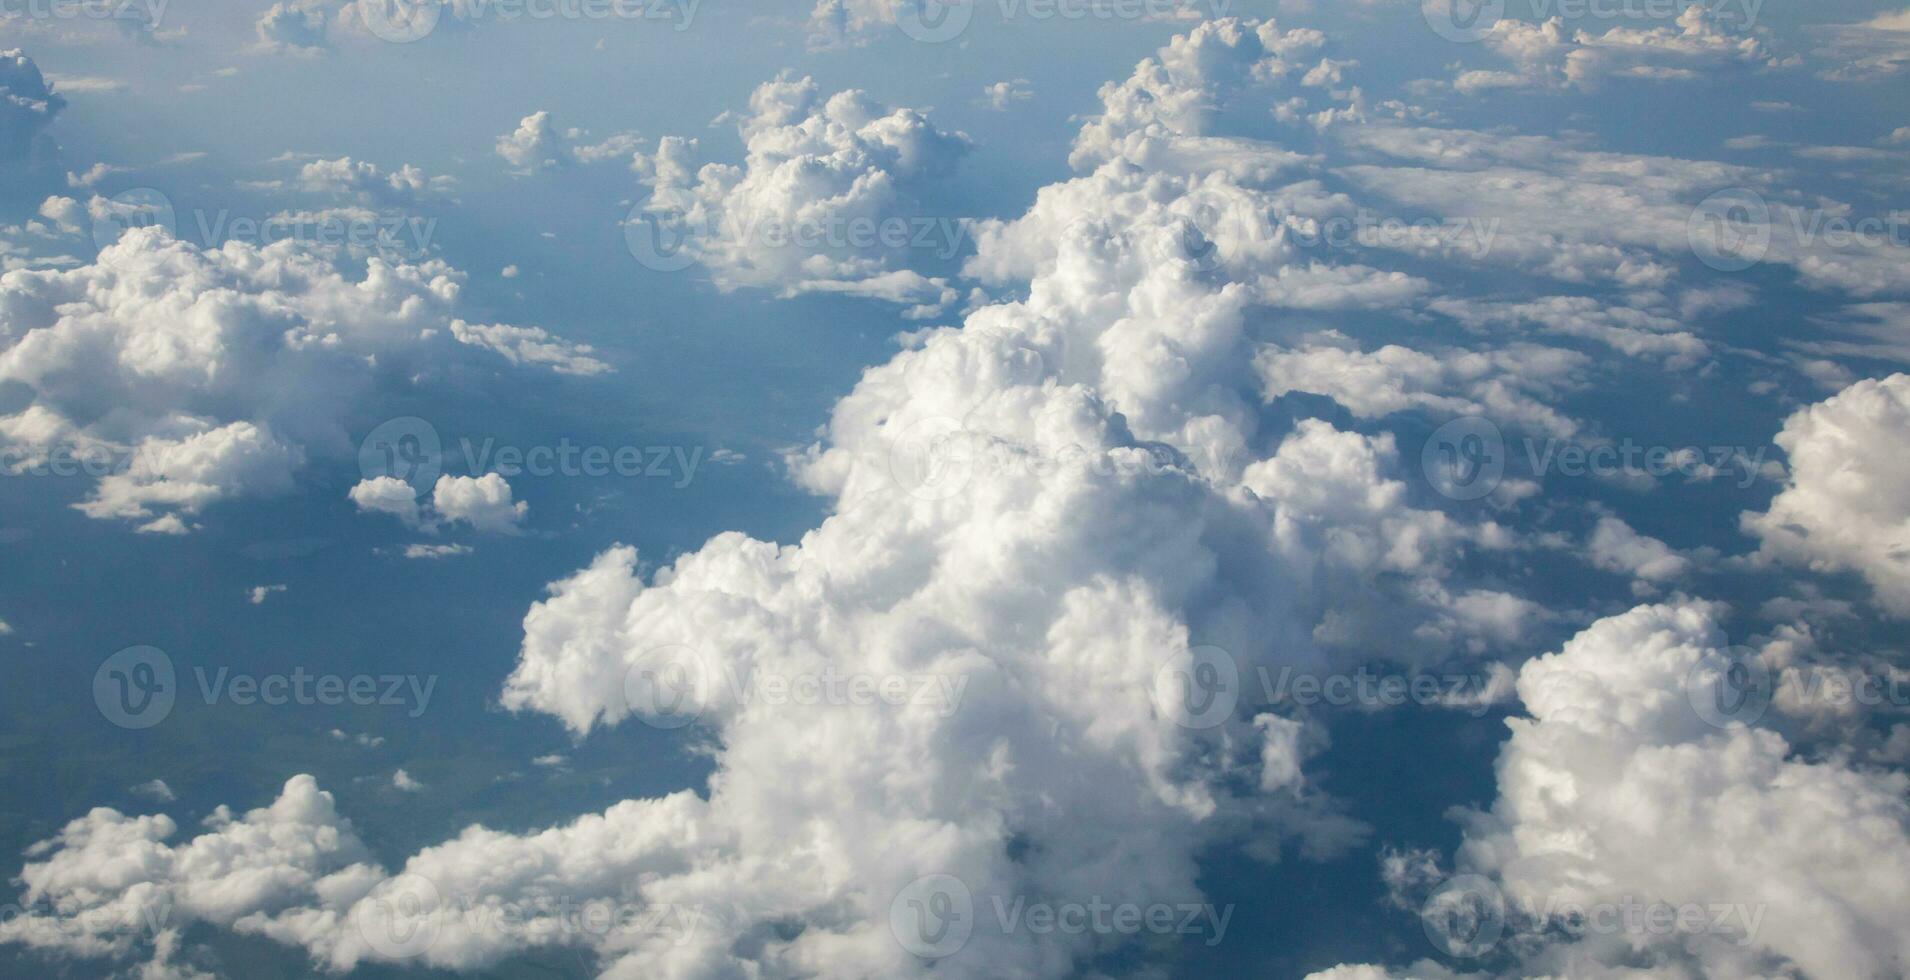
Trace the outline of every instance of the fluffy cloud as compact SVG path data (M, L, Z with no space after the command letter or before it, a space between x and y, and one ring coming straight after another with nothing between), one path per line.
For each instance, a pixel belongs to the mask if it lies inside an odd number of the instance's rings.
M825 97L813 79L784 76L758 87L737 124L747 152L744 165L711 164L692 171L696 142L679 138L664 138L655 154L637 161L653 193L632 217L632 247L652 263L665 256L647 256L643 249L680 248L708 269L719 288L776 288L786 295L832 291L874 295L912 305L920 316L940 310L957 297L946 281L913 271L914 263L952 259L964 243L962 221L923 215L915 194L922 182L948 173L971 146L965 135L940 130L915 110L888 107L853 89ZM662 241L688 235L680 244Z
M1785 62L1772 54L1758 36L1728 32L1717 12L1703 4L1690 4L1671 27L1650 28L1614 27L1599 35L1586 31L1568 32L1561 17L1535 24L1509 18L1499 20L1484 40L1488 48L1516 63L1517 72L1465 71L1455 76L1454 87L1466 94L1505 88L1540 90L1568 87L1591 88L1605 78L1624 77L1654 79L1687 78L1733 65L1776 67Z
M389 206L413 206L426 195L447 190L453 182L448 176L430 177L418 168L406 164L395 171L385 171L375 164L345 157L333 160L315 160L302 165L298 182L304 190L360 199L365 203Z
M523 502L513 502L511 487L503 477L494 472L480 477L463 477L441 476L434 487L432 501L434 510L447 521L467 523L476 530L497 533L514 533L528 512L528 505Z
M1910 900L1898 884L1910 870L1910 779L1851 767L1845 761L1799 759L1779 734L1741 723L1712 724L1698 708L1727 677L1731 663L1709 606L1688 603L1643 607L1600 621L1552 654L1530 661L1519 674L1518 691L1532 717L1508 721L1513 733L1497 760L1499 796L1489 811L1467 814L1458 868L1496 881L1517 928L1553 928L1552 939L1528 948L1523 972L1598 975L1606 967L1658 965L1671 975L1751 976L1796 969L1809 976L1878 976L1894 972L1910 953L1910 942L1896 925L1910 914ZM1581 930L1572 941L1558 939L1561 922L1547 919L1562 905L1584 908L1623 903L1732 907L1720 930L1709 916L1702 928Z
M329 22L336 8L333 0L279 0L266 9L255 22L254 27L260 49L276 52L303 55L317 55L329 46Z
M478 477L441 475L432 488L428 507L421 502L419 491L407 482L388 476L368 478L355 485L347 494L361 512L390 514L398 517L406 526L436 531L442 523L463 523L478 531L509 534L516 532L528 512L528 503L512 500L512 489L501 475L491 473ZM413 555L408 548L406 557L439 557L456 551L423 551Z
M1324 740L1305 720L1281 716L1245 683L1260 667L1329 670L1381 648L1430 657L1527 617L1517 599L1467 591L1477 615L1455 618L1441 584L1463 554L1509 546L1498 529L1415 506L1394 438L1341 430L1321 420L1271 427L1251 324L1293 252L1221 220L1214 250L1187 232L1213 205L1264 206L1265 184L1294 164L1290 151L1239 139L1218 155L1205 136L1151 121L1148 166L1122 157L1042 193L1028 216L989 228L973 263L1022 297L973 310L961 327L919 331L839 402L817 442L787 459L797 481L829 500L830 516L794 545L727 533L657 569L642 567L632 548L609 549L528 612L520 661L503 687L503 705L556 717L581 737L607 724L698 722L717 766L706 792L630 801L538 834L471 829L385 875L260 911L241 926L297 945L334 968L391 956L348 926L356 908L398 904L416 888L485 905L559 895L705 912L693 933L600 936L540 928L501 934L440 913L423 964L469 969L554 943L584 944L608 977L711 974L1064 977L1094 957L1130 947L1123 936L977 928L960 951L932 963L898 940L890 915L913 881L941 873L960 879L978 911L1009 895L1096 896L1109 902L1200 902L1199 854L1224 842L1268 861L1337 855L1365 834L1312 780L1308 764ZM760 90L744 132L753 163L681 182L662 153L658 181L722 209L765 198L791 205L817 198L782 187L789 180L872 205L867 186L931 165L947 143L914 114L880 112L852 92L821 103L811 84L783 81ZM893 681L902 696L790 706L733 686L732 677L798 683L830 675ZM1263 29L1224 21L1194 31L1217 65L1264 60ZM1229 668L1234 710L1196 713L1188 678ZM1084 129L1084 146L1114 131L1097 120Z
M186 520L222 498L280 493L291 488L294 473L314 456L336 458L353 451L345 415L373 389L378 364L427 371L429 360L475 346L502 353L510 360L580 374L603 369L587 352L533 328L475 327L451 317L463 275L438 260L410 264L367 258L362 279L348 279L325 250L289 240L260 246L238 241L204 250L154 227L130 230L88 264L66 269L22 269L0 275L0 379L30 388L31 402L0 419L0 441L14 466L34 466L56 452L71 452L103 465L93 495L78 507L92 518L140 521L142 531L188 531Z
M630 159L639 146L635 134L619 133L597 143L586 143L587 133L575 128L559 132L549 111L541 110L523 118L515 131L498 138L495 151L521 175L559 168L574 163L593 163L617 158Z
M1789 417L1774 441L1789 455L1790 480L1766 512L1743 514L1743 530L1760 538L1761 556L1806 564L1819 571L1854 570L1865 578L1882 606L1900 618L1910 613L1910 465L1901 450L1905 432L1910 429L1910 375L1896 374L1883 379L1859 381L1821 404L1808 406Z
M1575 352L1530 345L1480 352L1457 350L1423 352L1392 344L1366 353L1341 334L1329 333L1309 337L1303 346L1291 349L1269 346L1255 357L1270 398L1296 390L1328 395L1362 418L1377 418L1414 408L1445 416L1481 415L1561 438L1573 438L1580 426L1548 405L1562 391L1580 387L1591 359Z
M826 499L828 517L792 544L727 533L658 566L626 546L607 549L530 609L503 705L556 718L579 738L616 724L695 725L715 770L703 791L626 801L539 832L470 828L385 870L336 845L278 877L279 887L201 918L299 947L326 969L401 958L444 969L483 969L524 951L571 944L594 958L604 976L1072 976L1108 954L1150 955L1119 937L977 928L960 950L933 961L911 951L894 912L926 876L952 875L976 911L1019 895L1199 903L1202 858L1225 846L1266 861L1339 855L1366 834L1318 784L1321 731L1244 690L1259 668L1343 671L1383 650L1425 661L1488 654L1547 616L1535 602L1461 579L1519 544L1499 525L1430 508L1408 481L1396 437L1268 411L1283 392L1323 389L1366 421L1401 412L1502 412L1541 432L1572 432L1553 400L1582 384L1583 354L1531 344L1414 350L1317 332L1320 313L1377 309L1488 334L1528 326L1690 364L1710 349L1683 327L1667 261L1697 190L1748 173L1721 165L1591 153L1559 141L1375 123L1317 34L1228 19L1195 27L1112 85L1073 146L1078 175L1043 189L1019 219L978 223L967 273L1015 298L973 308L958 327L917 331L838 402L815 442L785 460L798 483ZM1799 762L1774 732L1704 724L1683 686L1727 667L1710 609L1687 603L1607 619L1520 673L1517 689L1533 717L1518 720L1499 762L1500 800L1468 818L1459 864L1518 899L1742 901L1792 910L1782 927L1767 919L1751 944L1643 939L1634 958L1751 973L1749 956L1779 958L1828 975L1855 975L1902 955L1904 783L1834 762ZM741 126L747 163L693 168L689 141L668 139L640 163L655 193L646 206L710 219L900 214L903 183L959 156L960 141L913 114L785 78L759 89ZM1357 210L1361 192L1442 214L1467 214L1482 182L1506 193L1509 252L1473 255L1434 234L1342 256L1313 254L1289 233ZM909 269L864 250L758 249L748 237L689 246L720 285L907 293ZM1590 296L1473 299L1377 264L1402 254L1636 289L1639 305L1608 310ZM696 928L583 935L545 917L501 931L464 912L561 899L698 913ZM435 512L510 527L520 508L499 478L445 478L432 489ZM1675 581L1678 555L1620 522L1594 530L1591 554L1628 574ZM751 686L831 676L900 681L901 699L780 704ZM158 873L43 890L78 907L120 903ZM352 499L424 523L414 487L370 480ZM1534 969L1597 977L1610 947L1541 950ZM1208 718L1186 697L1200 667L1233 680L1231 708ZM396 952L363 924L397 909L433 941ZM531 359L541 338L465 325L452 337ZM35 851L29 883L67 855L98 850L71 834ZM82 932L60 941L69 952L145 955ZM1364 162L1335 170L1297 144L1350 151ZM347 838L330 812L287 834ZM1382 967L1346 966L1322 975L1340 980L1393 977ZM1259 139L1281 125L1311 142ZM1765 857L1772 834L1796 848Z

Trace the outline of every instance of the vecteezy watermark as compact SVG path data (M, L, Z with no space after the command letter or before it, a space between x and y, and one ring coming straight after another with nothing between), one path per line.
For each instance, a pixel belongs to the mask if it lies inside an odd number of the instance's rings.
M889 930L905 951L927 960L941 959L959 952L978 929L1009 935L1202 936L1207 947L1223 942L1235 905L1216 906L1210 903L1111 901L1099 895L1070 898L991 894L978 913L971 889L957 876L937 873L919 877L897 891L889 906Z
M30 921L33 934L57 933L66 937L102 941L111 936L131 938L144 936L149 939L176 927L171 899L162 893L149 901L130 903L123 899L104 905L79 908L65 908L44 896L25 901L0 904L0 931L6 931L18 920Z
M417 259L430 251L438 219L389 210L374 210L356 206L308 211L282 211L263 216L234 213L231 209L191 209L183 226L170 198L159 190L141 187L96 200L89 206L94 244L101 249L108 248L132 228L161 227L171 238L181 238L181 230L197 234L193 244L212 249L233 241L262 245L288 241L400 259Z
M388 959L405 960L426 954L447 930L456 935L525 940L542 944L619 938L630 942L662 940L679 947L692 941L706 911L701 904L654 903L617 897L541 893L518 898L476 893L445 894L429 877L409 871L382 882L350 912L353 925L369 947Z
M1486 673L1448 672L1435 673L1423 672L1401 673L1377 672L1363 665L1350 672L1318 674L1283 665L1276 673L1263 664L1256 668L1268 704L1290 704L1307 707L1360 708L1387 708L1408 705L1465 709L1476 717L1483 715L1499 698L1511 679Z
M913 252L945 261L959 254L967 241L968 219L951 217L844 215L826 209L793 217L775 214L728 211L715 216L704 210L691 215L678 209L642 204L632 207L623 224L628 251L645 267L660 272L682 271L706 255L791 249L807 252L866 252L878 249L894 252Z
M1807 664L1774 670L1754 650L1734 645L1724 651L1721 657L1705 657L1691 667L1685 679L1685 693L1694 712L1709 725L1722 729L1734 724L1755 725L1774 704L1786 712L1843 711L1860 708L1870 710L1885 708L1902 711L1910 708L1910 673L1887 668L1876 670L1821 664Z
M1627 437L1618 441L1587 445L1551 438L1526 438L1522 442L1522 456L1531 476L1604 479L1634 477L1661 479L1675 474L1696 482L1728 477L1741 489L1747 489L1779 464L1765 461L1769 446L1681 446L1641 444ZM1421 469L1429 484L1443 496L1458 501L1478 500L1497 490L1507 473L1507 463L1514 458L1499 427L1487 418L1472 416L1449 421L1433 432L1421 451Z
M1232 6L1231 0L994 0L1002 20L1070 21L1169 20L1195 17L1224 18ZM897 0L893 8L896 25L904 35L919 42L940 43L957 39L967 30L983 0Z
M390 43L413 43L433 34L447 13L460 23L568 20L572 21L634 21L667 22L678 32L690 29L702 0L357 0L352 4L369 33Z
M1157 713L1182 727L1197 730L1211 729L1225 723L1233 716L1242 692L1238 664L1229 652L1217 646L1205 645L1172 652L1156 670L1152 692Z
M1420 0L1422 15L1430 28L1441 38L1458 43L1476 43L1491 35L1496 25L1510 14L1541 24L1554 18L1567 22L1598 21L1676 21L1689 7L1700 6L1716 21L1744 32L1754 28L1765 0Z
M403 708L412 719L426 712L438 675L309 673L302 665L287 673L258 674L237 672L227 665L212 669L194 666L192 688L207 706L223 702L240 706L379 706ZM171 714L180 693L180 683L171 657L153 646L134 646L119 651L100 663L93 680L93 698L103 717L118 727L135 730L154 727Z
M1479 874L1460 874L1449 878L1436 887L1419 909L1422 927L1430 943L1448 956L1464 960L1485 956L1500 945L1510 931L1514 936L1561 933L1574 939L1591 936L1666 937L1677 935L1716 936L1741 947L1753 944L1768 907L1763 903L1679 901L1640 898L1626 893L1614 901L1587 901L1556 894L1521 900L1510 899L1494 880Z
M461 436L456 444L468 473L495 473L508 479L523 475L534 477L635 478L668 480L676 490L689 487L704 459L705 447L676 445L614 446L577 443L564 436L554 443L530 445L501 444L492 436L480 441ZM443 470L445 455L443 442L434 424L419 417L403 417L382 422L360 441L359 460L363 478L393 477L409 484L419 493L429 493Z
M1104 477L1126 471L1145 469L1208 473L1226 472L1239 461L1226 447L1193 459L1161 443L1132 446L1089 447L1074 443L1055 445L1026 445L970 428L961 420L945 416L926 416L897 424L885 446L865 456L863 461L872 472L884 475L895 489L924 500L945 500L963 493L982 475L1046 481L1063 472L1078 472Z
M1910 249L1910 211L1892 211L1869 217L1854 217L1840 210L1770 205L1756 189L1734 186L1709 195L1694 208L1687 221L1687 241L1694 254L1706 265L1721 272L1740 272L1759 264L1769 252L1780 231L1799 249L1857 250Z
M1477 260L1489 255L1504 221L1496 217L1434 217L1385 214L1363 206L1348 214L1298 214L1256 195L1205 190L1195 192L1181 214L1178 234L1163 237L1161 250L1168 261L1188 261L1205 270L1220 268L1233 258L1265 248L1291 248L1307 251L1387 250L1462 254ZM1098 226L1106 219L1092 215L1076 221L1082 226Z
M158 30L170 0L0 0L0 20L18 18L34 20L73 21L79 20L116 21L139 26L146 30Z
M847 707L923 708L945 718L958 710L970 678L964 674L917 673L845 670L829 663L812 670L789 670L752 664L741 666L706 655L687 645L673 644L647 649L625 673L624 695L630 710L651 726L670 730L691 725L713 708L758 705L780 708Z

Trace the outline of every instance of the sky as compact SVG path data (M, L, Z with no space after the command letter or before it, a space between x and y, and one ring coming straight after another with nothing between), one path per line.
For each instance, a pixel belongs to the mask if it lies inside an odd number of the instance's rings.
M0 0L0 664L0 976L203 980L230 977L1106 978L1899 977L1910 973L1910 341L1910 9L1855 0L785 0Z

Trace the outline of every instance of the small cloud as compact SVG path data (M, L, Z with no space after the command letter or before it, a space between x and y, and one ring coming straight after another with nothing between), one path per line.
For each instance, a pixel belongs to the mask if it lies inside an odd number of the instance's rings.
M13 634L15 631L13 627L3 620L0 620L0 636L7 636Z
M382 745L386 740L381 736L374 736L361 733L354 736L338 729L332 729L328 734L334 739L340 741L349 741L368 748L375 748Z
M1033 94L1027 79L1018 78L1010 81L1000 81L983 87L983 103L995 111L1006 111L1012 103L1030 99Z
M532 760L533 764L542 767L555 767L563 765L567 761L565 756L560 753L553 753L537 757Z
M395 788L407 792L420 792L425 788L424 784L411 777L404 769L400 768L393 774L393 784Z
M471 554L474 550L471 546L458 544L409 544L403 550L403 556L408 559L440 559Z
M254 605L262 605L270 595L287 591L289 586L282 584L254 586L248 592L250 603Z
M519 267L514 265L506 265L501 271L501 276L506 279L513 279L518 277L520 273Z
M177 798L175 794L163 780L156 778L145 783L139 784L130 788L130 792L137 796L163 803L175 802Z

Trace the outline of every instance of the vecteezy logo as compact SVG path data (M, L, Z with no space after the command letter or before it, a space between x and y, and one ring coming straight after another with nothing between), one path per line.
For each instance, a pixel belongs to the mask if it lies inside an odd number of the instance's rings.
M1737 187L1717 192L1704 199L1689 216L1687 226L1688 243L1697 257L1708 266L1721 272L1735 272L1750 268L1763 259L1770 246L1772 234L1772 214L1769 206L1758 192L1749 188Z
M383 423L370 432L360 444L359 459L361 474L367 480L383 477L391 477L409 483L417 493L430 492L442 469L442 444L434 425L418 417L401 417Z
M1499 889L1490 879L1474 874L1461 874L1448 879L1435 889L1422 906L1420 915L1425 935L1441 951L1455 958L1470 958L1484 955L1496 945L1505 928L1505 900Z
M1774 692L1773 676L1755 652L1747 648L1734 646L1725 650L1723 659L1704 657L1688 671L1685 683L1686 693L1693 710L1707 723L1722 730L1734 722L1749 725L1756 723L1768 708Z
M352 919L364 942L376 952L389 959L408 959L422 954L433 945L441 929L442 898L433 881L414 873L404 873L387 881L353 908Z
M696 236L688 218L681 210L640 204L631 209L624 222L624 234L628 250L645 267L662 272L681 271L695 262L695 254L689 246Z
M643 721L657 728L674 729L690 725L700 717L712 692L712 674L698 651L686 645L672 644L647 650L626 673L624 682L626 703Z
M938 959L954 954L964 946L974 929L973 901L969 889L960 879L948 874L931 874L917 879L902 889L892 900L889 912L889 923L892 933L903 948L914 955L928 959Z
M1422 451L1422 471L1437 492L1450 499L1464 501L1479 499L1491 493L1503 479L1507 456L1504 440L1499 428L1488 419L1475 416L1452 420L1434 431Z
M1458 43L1475 43L1490 35L1503 14L1506 6L1505 0L1421 0L1422 15L1432 30L1444 39Z
M1219 248L1213 238L1222 218L1222 210L1209 202L1203 202L1195 208L1194 217L1182 221L1179 236L1179 245L1182 257L1204 271L1212 271L1220 265L1221 259Z
M980 436L967 430L959 421L943 416L929 416L905 425L890 446L889 461L891 474L897 484L913 496L929 500L944 500L964 490L972 479L976 468Z
M96 247L104 249L114 244L131 228L162 227L169 236L176 237L177 228L175 212L169 198L162 192L150 187L140 187L127 190L92 205L92 234Z
M376 36L388 42L404 44L420 40L434 31L444 11L444 0L356 0L355 6L367 29Z
M92 687L96 703L104 718L119 727L136 730L149 728L161 722L169 715L178 694L173 662L164 652L154 647L141 645L121 650L106 659L96 671Z
M894 6L898 26L905 35L917 41L928 43L941 43L959 37L966 29L974 13L974 0L902 0Z
M1215 646L1199 646L1173 653L1156 672L1153 694L1157 710L1180 726L1192 729L1208 729L1224 723L1233 715L1240 696L1240 683L1237 663L1227 651Z

